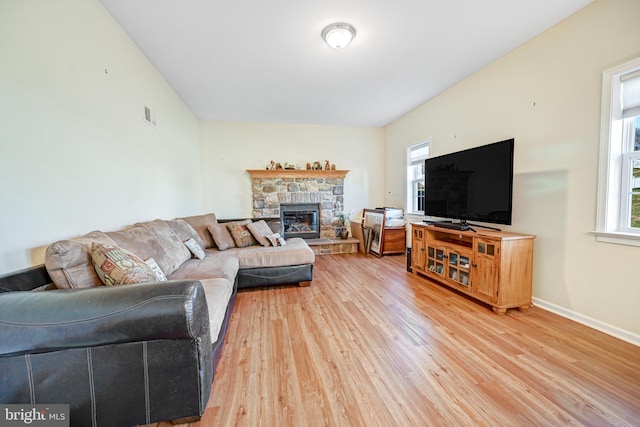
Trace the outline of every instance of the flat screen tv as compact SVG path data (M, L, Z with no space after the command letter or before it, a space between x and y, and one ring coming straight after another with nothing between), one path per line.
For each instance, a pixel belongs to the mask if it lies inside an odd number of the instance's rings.
M425 216L460 220L463 225L471 221L510 225L512 218L512 202L514 139L502 141L432 158L425 159Z

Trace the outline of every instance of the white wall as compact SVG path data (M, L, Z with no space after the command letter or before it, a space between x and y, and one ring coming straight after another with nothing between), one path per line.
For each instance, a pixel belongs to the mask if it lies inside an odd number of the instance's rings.
M602 71L640 56L640 3L636 0L597 0L593 4L405 116L387 127L385 148L387 204L403 203L404 183L397 179L405 169L405 148L430 137L433 156L512 137L516 138L513 225L504 229L537 235L534 258L534 297L632 334L640 334L640 275L638 271L640 248L596 242L591 232L595 230Z
M252 217L251 179L246 169L264 169L271 160L282 163L286 162L304 167L307 162L330 160L339 169L350 170L345 179L345 211L359 210L363 208L379 206L383 204L384 165L383 130L378 128L348 127L282 124L246 123L203 121L200 126L204 196L203 201L204 210L214 212L220 218Z
M640 56L640 3L635 0L599 0L550 30L387 127L383 129L298 125L204 122L200 123L97 0L61 0L54 2L27 0L4 0L0 10L0 274L42 262L42 249L55 240L82 234L93 229L115 229L138 221L212 211L223 217L251 216L251 183L244 169L263 168L269 160L296 163L328 159L342 169L351 169L345 181L345 209L352 210L381 205L404 205L405 147L431 137L433 156L511 137L517 138L513 230L535 234L534 297L640 335L640 276L637 272L638 248L596 242L590 232L594 230L600 108L601 73L605 69ZM142 123L144 106L154 109L158 119L157 129Z
M200 212L201 198L198 121L166 82L97 0L3 0L0 4L0 205L0 274L43 262L43 248L53 241L85 233L95 229L112 230L137 221L171 217ZM157 129L143 123L144 106L150 107L157 114Z

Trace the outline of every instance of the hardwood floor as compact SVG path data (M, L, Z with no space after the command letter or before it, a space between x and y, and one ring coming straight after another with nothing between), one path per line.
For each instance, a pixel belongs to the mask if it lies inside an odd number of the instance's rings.
M511 309L506 316L495 315L489 308L406 271L405 256L375 257L355 254L317 256L312 286L266 288L240 292L207 409L201 421L190 426L489 426L640 425L640 348L535 307L524 313Z

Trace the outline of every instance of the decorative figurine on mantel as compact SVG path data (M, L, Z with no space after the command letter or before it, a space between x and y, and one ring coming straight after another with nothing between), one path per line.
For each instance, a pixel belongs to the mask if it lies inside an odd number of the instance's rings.
M280 170L284 169L281 163L277 163L272 160L268 165L267 164L266 170ZM286 166L286 163L285 164Z
M298 165L292 164L286 162L282 163L276 162L272 160L268 164L265 169L268 170L299 170L302 168ZM336 165L329 162L329 160L325 160L323 165L320 161L308 162L306 164L306 170L336 170Z

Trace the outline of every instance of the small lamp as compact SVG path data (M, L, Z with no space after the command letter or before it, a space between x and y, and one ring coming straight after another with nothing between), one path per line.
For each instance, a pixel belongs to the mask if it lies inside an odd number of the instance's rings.
M321 36L330 47L337 50L344 48L352 41L356 34L356 30L352 25L345 23L334 23L325 27L322 31Z

